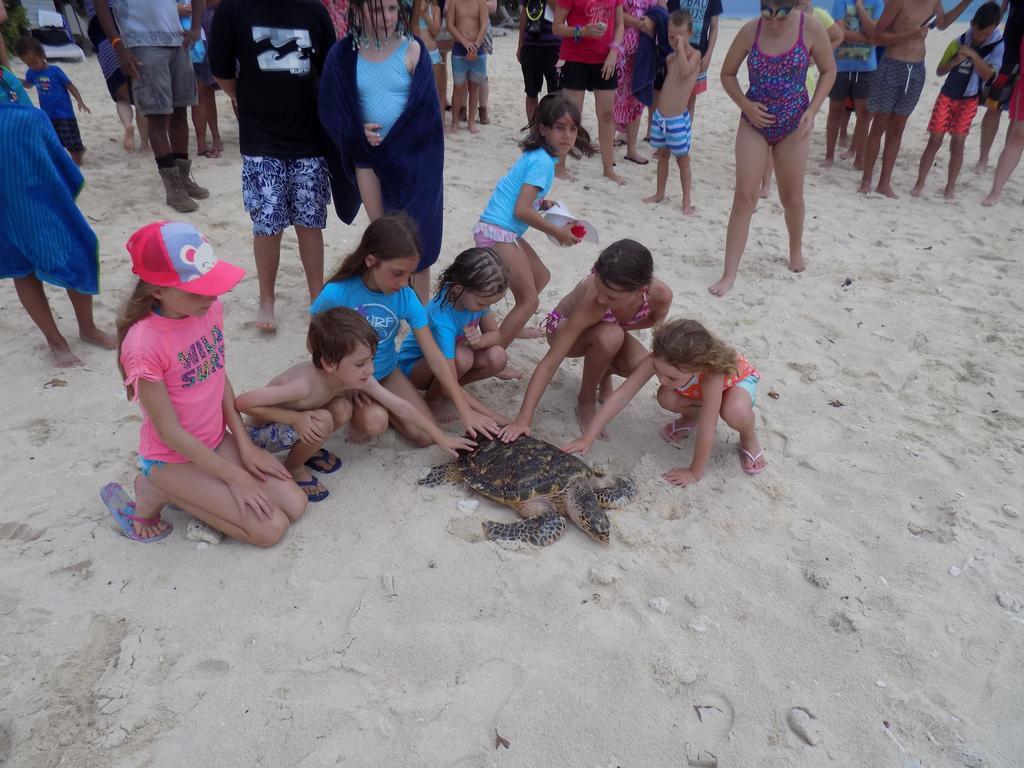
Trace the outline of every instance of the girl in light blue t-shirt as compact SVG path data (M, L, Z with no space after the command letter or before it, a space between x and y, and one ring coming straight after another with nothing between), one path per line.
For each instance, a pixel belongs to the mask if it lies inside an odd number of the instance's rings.
M452 402L466 430L474 437L478 431L490 437L497 432L496 414L462 389L428 328L426 312L409 283L420 258L420 246L414 223L405 213L385 215L370 223L356 249L346 257L310 308L310 314L316 314L338 306L350 307L363 315L378 334L379 341L374 360L374 376L386 389L408 401L430 419L430 410L407 376L399 369L396 337L402 320L408 324L422 351L427 364ZM353 399L354 408L348 438L348 442L361 442L386 430L389 424L420 447L430 445L434 440L419 428L389 412L381 405L357 394Z
M471 248L460 253L438 279L436 293L426 310L431 334L461 386L498 375L506 368L507 353L500 343L500 332L489 308L506 295L508 284L508 269L493 248ZM404 341L399 352L398 367L406 374L417 389L426 390L425 401L442 423L452 420L453 414L444 412L445 393L426 360L415 336L410 334Z
M509 268L509 285L516 303L500 325L500 344L506 349L521 332L539 305L539 293L550 280L550 272L523 236L530 227L556 238L563 247L579 243L582 238L572 233L573 221L557 227L540 214L553 204L545 199L553 182L556 163L571 152L592 156L595 152L588 134L580 125L581 117L579 108L560 94L550 94L539 102L529 134L521 144L523 154L514 166L498 183L473 232L476 246L493 248ZM522 337L537 338L544 335L541 329L530 329ZM503 378L519 377L515 372L507 371Z

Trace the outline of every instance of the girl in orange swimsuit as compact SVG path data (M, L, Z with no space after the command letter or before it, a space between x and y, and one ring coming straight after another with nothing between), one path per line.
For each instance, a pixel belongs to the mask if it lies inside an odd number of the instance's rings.
M533 416L547 386L565 357L583 358L583 370L575 412L581 428L585 429L596 409L599 389L602 397L611 394L611 375L628 376L648 355L648 350L629 332L652 327L666 318L672 299L672 291L666 284L653 277L653 259L649 250L638 242L626 239L613 243L601 253L590 275L583 279L548 315L543 323L550 348L533 373L517 418L501 432L504 440L511 441L523 434L529 434Z
M653 376L657 376L661 385L657 394L659 405L679 415L661 430L662 437L672 444L692 432L697 434L691 466L675 468L663 476L671 483L682 486L691 485L702 477L711 453L719 416L739 434L738 452L742 470L748 475L759 475L767 465L755 430L754 401L760 374L743 356L713 336L696 320L675 320L664 325L653 335L652 352L605 402L580 437L564 446L562 450L573 453L586 453L600 433L625 407Z

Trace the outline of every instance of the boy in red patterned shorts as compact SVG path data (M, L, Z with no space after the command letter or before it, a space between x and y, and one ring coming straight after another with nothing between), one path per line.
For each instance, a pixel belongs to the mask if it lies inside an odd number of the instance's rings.
M944 193L945 199L953 199L955 186L963 161L965 142L978 108L978 94L982 84L991 79L999 69L1004 47L1001 33L997 28L1002 15L996 2L988 2L977 9L968 31L949 44L936 70L939 76L945 75L946 79L936 100L928 126L930 137L921 158L917 182L911 192L914 197L921 196L929 172L947 133L951 134L950 157L947 182Z

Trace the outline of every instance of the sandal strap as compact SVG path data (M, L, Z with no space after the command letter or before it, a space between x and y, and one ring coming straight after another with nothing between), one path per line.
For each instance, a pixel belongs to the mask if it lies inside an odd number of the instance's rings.
M163 523L162 518L147 518L129 514L122 512L121 516L125 518L144 525L155 526Z

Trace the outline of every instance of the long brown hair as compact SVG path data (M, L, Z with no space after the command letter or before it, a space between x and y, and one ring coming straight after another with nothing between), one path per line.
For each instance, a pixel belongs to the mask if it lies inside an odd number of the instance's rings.
M121 350L125 337L133 325L153 312L154 308L157 304L157 299L154 294L158 287L139 279L129 299L123 306L116 322L117 340L117 365L123 381L127 378L121 359ZM134 387L126 384L125 389L129 400L133 400L135 396Z
M369 224L355 250L346 256L337 270L326 282L339 282L355 276L362 276L368 269L365 263L366 257L372 255L380 261L419 257L421 250L420 241L414 221L405 212L387 213Z
M509 269L499 255L491 248L472 247L463 251L456 258L441 274L436 282L435 299L439 299L442 307L446 304L454 305L463 290L468 290L482 296L488 297L506 293L508 286ZM456 285L460 286L460 292L456 295L450 288Z
M664 324L654 333L652 341L652 352L654 356L674 366L687 371L735 376L738 374L737 365L737 352L711 334L697 320L677 319Z

